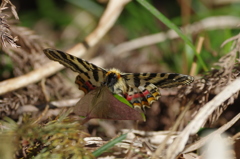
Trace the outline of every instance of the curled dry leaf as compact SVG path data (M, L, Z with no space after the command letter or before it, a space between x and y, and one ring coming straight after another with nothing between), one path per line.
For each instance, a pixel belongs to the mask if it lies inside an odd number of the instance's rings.
M140 111L136 110L125 104L116 99L112 94L107 87L100 87L91 91L82 98L76 105L74 111L74 113L81 116L85 116L88 119L97 118L102 119L123 120L136 120L143 121L144 119L142 116Z

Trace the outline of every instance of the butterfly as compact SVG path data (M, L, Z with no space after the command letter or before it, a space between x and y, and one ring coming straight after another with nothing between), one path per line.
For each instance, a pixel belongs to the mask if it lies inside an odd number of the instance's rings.
M194 78L191 76L181 74L173 73L122 73L117 69L113 68L108 70L97 66L84 60L64 52L49 48L43 50L46 56L50 59L58 62L80 74L76 78L75 83L78 84L80 90L81 90L86 94L95 89L99 87L105 86L109 89L112 94L116 94L121 96L125 98L135 107L142 108L152 106L150 105L161 97L159 88L166 88L175 87L181 85L187 85L193 82Z

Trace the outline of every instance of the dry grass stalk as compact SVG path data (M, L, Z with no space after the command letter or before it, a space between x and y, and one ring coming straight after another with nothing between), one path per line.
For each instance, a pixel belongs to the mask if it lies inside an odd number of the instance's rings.
M1 2L0 9L0 40L3 47L7 47L7 44L14 48L18 48L19 47L16 43L18 39L15 35L15 37L12 36L12 29L11 31L10 26L7 22L7 20L10 16L9 14L5 13L2 12L5 11L10 7L7 6L10 6L12 15L16 18L14 19L19 19L17 14L15 6L8 0L4 0Z
M164 158L171 159L175 158L184 148L187 141L190 135L196 133L203 125L207 120L212 113L219 107L221 106L221 104L231 97L235 93L240 91L240 78L238 78L231 83L220 93L209 102L201 108L197 115L195 117L185 128L172 144L170 146L167 150L166 155Z
M191 77L192 76L196 75L197 67L197 65L196 60L197 60L196 56L194 56L194 60L192 64L192 66L190 72ZM202 47L204 39L203 37L200 37L198 41L196 50L199 55L201 52Z
M211 140L214 136L218 134L219 135L223 133L228 129L240 119L240 113L238 113L234 118L227 123L222 126L215 131L208 135L209 136L204 137L196 142L186 147L184 151L182 152L185 153L191 152L200 148L205 144L206 144L207 141Z
M236 55L239 50L239 44L238 40L239 36L231 40L236 40L235 47L231 52L221 58L218 63L214 65L219 67L214 69L209 72L201 79L196 81L189 87L181 89L179 93L178 93L181 98L182 105L186 105L191 99L193 101L192 108L196 108L190 111L196 116L192 119L190 124L188 124L175 141L167 149L167 153L163 153L164 149L161 151L156 151L155 157L158 156L169 159L176 157L183 149L188 139L191 134L195 134L208 120L212 123L217 120L222 113L230 104L234 103L234 101L238 96L240 88L240 81L239 77L240 73L240 69L239 68L240 64L238 58L236 61ZM226 125L224 130L221 129L221 132L224 131L232 125L238 119L237 115L231 122ZM209 98L214 94L215 97ZM165 147L162 145L160 145L160 147ZM185 117L187 118L189 122L189 118Z
M200 79L196 79L193 84L189 87L180 90L178 94L181 101L181 105L186 105L186 102L190 100L191 98L194 102L194 103L191 108L191 114L196 114L199 110L205 104L209 101L226 87L226 86L237 78L238 78L240 74L239 75L240 70L239 68L240 64L236 59L236 55L238 51L238 47L234 49L229 53L221 58L218 63L215 64L216 67L214 68L205 75ZM211 124L218 119L218 118L226 108L230 105L234 103L234 101L238 96L239 92L234 93L229 99L222 103L221 102L221 106L216 109L214 113L210 116L209 115L208 124ZM183 121L182 125L185 125L187 121Z

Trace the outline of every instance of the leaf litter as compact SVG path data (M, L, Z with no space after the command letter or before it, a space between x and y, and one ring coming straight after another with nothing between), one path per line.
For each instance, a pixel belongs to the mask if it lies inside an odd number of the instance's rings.
M239 51L239 35L231 39L235 41L231 52L222 57L212 68L212 69L189 86L185 86L172 91L168 97L162 97L160 100L161 112L168 114L172 110L165 106L180 106L179 112L171 116L170 120L165 116L153 110L158 110L158 103L153 106L152 110L146 110L147 122L138 122L138 128L135 122L117 121L104 121L109 127L101 127L101 121L95 120L90 121L83 126L79 122L80 118L72 113L73 109L69 108L60 109L50 105L48 112L53 108L59 111L55 114L47 114L42 112L48 104L48 100L43 94L43 89L40 83L32 84L26 87L0 96L1 138L6 138L3 141L9 149L2 154L8 158L14 153L17 158L29 158L34 156L36 158L72 157L82 156L86 158L95 158L91 153L110 140L114 136L106 136L106 130L114 126L115 133L128 133L127 138L111 149L115 150L104 155L111 156L126 156L129 158L146 158L153 155L166 136L170 136L164 148L168 153L172 153L169 148L174 140L186 126L202 109L201 108L220 93L240 75L240 61L238 57ZM1 4L0 23L1 33L0 31L2 49L10 58L15 68L11 77L14 77L22 75L45 64L47 58L43 56L42 49L53 46L51 42L45 40L27 28L18 27L16 24L9 23L8 18L11 17L9 13L3 13L9 6L13 17L17 20L18 18L14 5L8 0L4 0ZM199 158L198 154L194 153L196 149L199 149L211 136L225 132L235 123L232 121L239 122L239 108L236 109L239 98L239 90L225 101L212 113L205 122L205 126L215 125L225 117L229 119L224 125L207 136L201 139L196 138L196 134L188 137L188 143L182 149L179 154L178 158ZM63 75L59 73L51 77L47 78L45 83L46 89L51 101L56 101L76 97L75 92L70 85L68 85ZM186 111L184 116L180 123L176 126L178 131L148 131L158 129L164 125L172 125L181 112L188 104L190 100L192 103ZM20 114L18 109L26 105L35 106L38 110L35 114L29 113ZM95 141L96 144L90 144L86 145L84 138L88 137L91 142L91 136L98 136L104 140ZM239 143L239 137L230 137L233 145ZM233 108L230 117L225 111L230 106ZM140 130L133 130L129 129L121 130L124 128L136 128ZM156 119L157 122L151 122ZM169 128L165 126L165 130ZM156 129L148 129L152 127Z

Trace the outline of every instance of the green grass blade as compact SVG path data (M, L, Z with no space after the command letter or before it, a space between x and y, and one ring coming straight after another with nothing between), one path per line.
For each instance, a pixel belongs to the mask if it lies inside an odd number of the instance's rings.
M188 37L181 32L179 28L175 25L161 13L154 7L145 0L136 0L144 7L155 16L167 26L171 29L173 29L179 36L180 37L183 39L186 44L190 46L190 48L194 51L195 55L197 58L202 67L203 67L204 71L207 71L208 69L206 65L199 54L197 52L194 45L192 43Z
M95 157L98 157L99 156L107 150L111 148L116 144L120 142L126 138L127 134L127 133L120 136L117 138L116 138L113 140L104 145L92 153Z
M133 107L126 98L123 97L117 94L113 94L113 96L121 102L127 105L132 108L133 108Z

